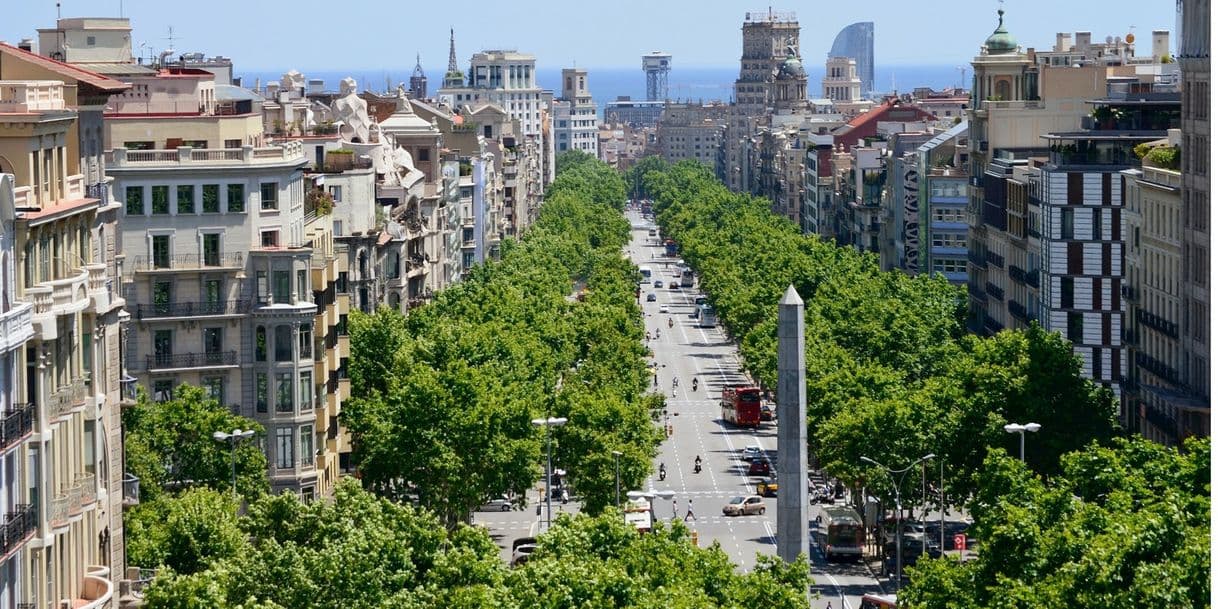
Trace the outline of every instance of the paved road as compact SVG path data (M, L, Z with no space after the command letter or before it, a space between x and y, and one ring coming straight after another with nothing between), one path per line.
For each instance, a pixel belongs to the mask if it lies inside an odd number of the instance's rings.
M673 276L674 260L665 257L657 238L647 236L649 226L636 211L626 214L636 228L627 252L636 264L650 266L664 287L641 286L640 301L644 312L646 329L653 334L659 329L659 339L649 341L658 371L657 390L667 395L667 419L675 433L662 444L655 468L664 463L667 469L666 480L660 481L656 472L644 483L644 487L675 492L675 509L671 501L655 500L655 514L662 519L685 518L691 499L694 518L687 520L704 547L716 542L745 571L755 566L757 553L776 554L776 499L765 498L766 514L728 518L722 515L722 506L735 496L753 494L757 478L747 477L747 463L740 459L740 451L747 446L758 447L774 459L777 441L775 423L765 423L757 430L736 429L721 422L718 395L724 386L749 382L742 372L736 350L719 328L698 328L690 317L698 293L695 288L669 289L667 284L680 278ZM821 596L812 606L821 609L827 602L835 609L842 608L843 594L851 609L857 609L862 593L880 591L879 585L864 565L827 563L813 545L813 590ZM475 522L488 526L507 560L512 539L536 533L540 525L534 505L529 510L475 514ZM696 475L693 470L695 456L702 456L704 470ZM692 390L691 382L696 375L700 383L697 393ZM561 508L572 513L579 507L574 502ZM646 302L648 292L656 293L657 302ZM809 517L815 517L821 508L813 506ZM674 397L672 383L674 376L679 382ZM667 323L670 316L675 324L670 330ZM561 506L554 502L555 518ZM659 313L663 305L669 313Z

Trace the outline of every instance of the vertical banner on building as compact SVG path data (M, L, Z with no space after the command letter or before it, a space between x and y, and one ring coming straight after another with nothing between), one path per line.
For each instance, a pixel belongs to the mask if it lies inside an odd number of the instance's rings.
M475 157L472 164L473 192L472 210L474 218L474 259L478 264L485 260L484 239L487 209L485 198L484 169L485 169L484 160L480 157Z
M918 272L920 265L919 255L920 251L919 192L919 176L914 158L907 157L904 164L903 187L903 251L904 257L903 268L910 272Z

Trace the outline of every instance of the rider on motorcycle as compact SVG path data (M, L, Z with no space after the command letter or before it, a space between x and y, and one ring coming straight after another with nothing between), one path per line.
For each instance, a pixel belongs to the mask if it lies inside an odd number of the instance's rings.
M698 380L695 376L692 380L692 387L695 392L697 391L698 385Z

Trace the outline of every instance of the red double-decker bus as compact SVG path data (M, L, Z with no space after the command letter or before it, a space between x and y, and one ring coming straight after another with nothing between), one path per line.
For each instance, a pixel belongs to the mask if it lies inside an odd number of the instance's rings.
M722 418L725 422L742 427L757 427L760 422L761 390L755 386L731 386L723 389L721 400L721 410Z

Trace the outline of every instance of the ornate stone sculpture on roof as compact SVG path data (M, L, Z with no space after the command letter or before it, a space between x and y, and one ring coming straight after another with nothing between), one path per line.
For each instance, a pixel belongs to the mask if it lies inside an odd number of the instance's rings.
M336 121L341 123L339 132L343 140L350 142L361 143L369 141L371 121L367 109L367 103L356 94L356 81L349 77L343 79L340 83L340 90L341 96L332 103L331 108Z

